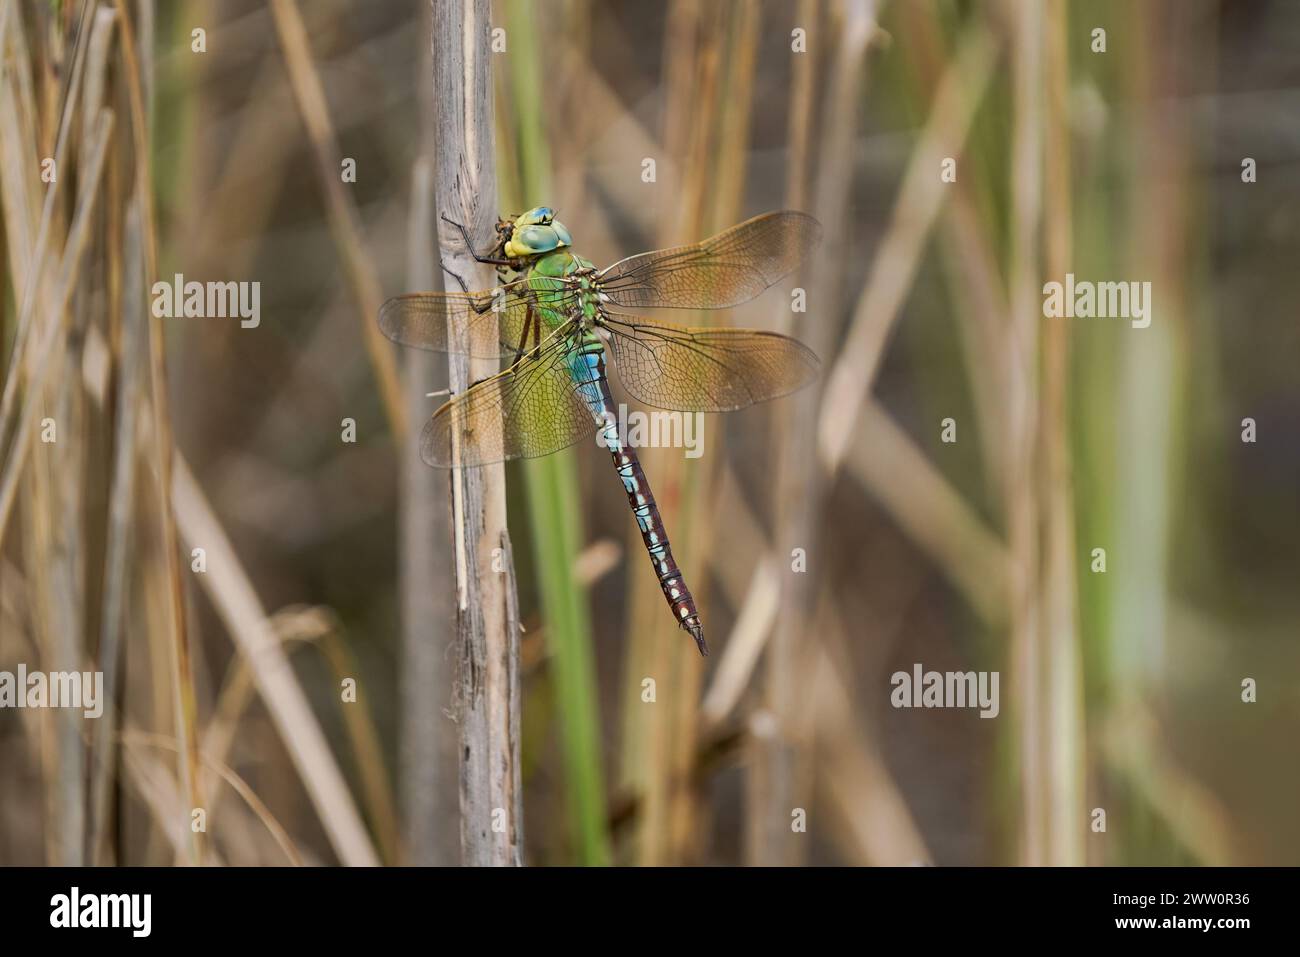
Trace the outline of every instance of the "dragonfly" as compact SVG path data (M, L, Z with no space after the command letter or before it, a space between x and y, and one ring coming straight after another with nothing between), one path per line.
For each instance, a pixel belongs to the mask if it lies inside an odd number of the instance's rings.
M442 217L459 231L475 261L496 266L502 283L491 290L471 291L457 275L462 292L417 292L386 300L377 316L382 333L401 345L480 358L510 360L500 373L476 382L438 407L421 433L422 460L435 467L468 468L513 459L547 455L597 433L613 461L664 596L678 625L692 636L702 656L709 654L695 601L674 558L659 510L635 449L623 437L606 371L610 361L624 389L647 406L686 412L726 412L787 395L811 383L819 373L819 358L798 340L773 332L727 327L692 327L640 314L647 309L723 309L746 303L795 270L820 243L821 227L815 218L796 210L764 213L697 243L633 255L600 270L572 251L571 235L551 207L541 206L498 221L494 246L477 252L464 226Z

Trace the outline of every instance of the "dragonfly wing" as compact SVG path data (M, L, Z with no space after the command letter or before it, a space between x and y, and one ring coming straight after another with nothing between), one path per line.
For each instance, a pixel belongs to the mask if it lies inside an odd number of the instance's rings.
M421 455L426 463L437 467L476 466L510 459L542 456L566 447L596 431L593 416L576 391L569 365L571 334L555 335L538 353L526 357L498 375L478 383L438 408L422 432Z
M608 315L603 319L610 332L610 347L618 377L629 393L649 406L682 411L732 411L796 391L815 379L821 365L816 355L799 341L776 333L746 329L688 327L639 317Z
M481 358L513 357L528 330L530 307L535 299L527 281L521 280L495 289L466 293L415 293L388 299L379 310L379 327L386 337L400 344L434 351L458 353ZM565 309L568 304L561 301L558 308Z
M798 211L779 211L758 216L696 244L645 253L623 259L599 273L598 285L615 306L629 309L656 308L727 308L750 300L794 270L813 250L820 240L821 226L815 218Z

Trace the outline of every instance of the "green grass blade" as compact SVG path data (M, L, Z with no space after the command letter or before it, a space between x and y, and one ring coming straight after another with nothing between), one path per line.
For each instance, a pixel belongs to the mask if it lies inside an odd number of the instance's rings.
M553 674L564 764L566 798L575 858L585 865L606 865L610 860L595 666L587 592L575 576L575 563L583 538L581 516L575 498L578 486L576 465L571 450L524 462L523 470L541 601L545 618L549 663ZM503 178L501 193L508 212L552 201L548 194L550 162L543 123L542 84L530 5L514 0L505 6L510 56L501 58L509 77L510 99L512 134L519 155L501 166L518 168L517 189L511 189Z

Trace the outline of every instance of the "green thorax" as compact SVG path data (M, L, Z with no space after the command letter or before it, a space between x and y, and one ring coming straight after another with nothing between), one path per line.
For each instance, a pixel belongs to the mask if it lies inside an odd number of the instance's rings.
M540 307L542 320L548 331L557 328L571 317L572 301L566 301L575 282L579 290L579 301L584 319L589 320L595 318L597 300L591 275L574 276L578 271L593 269L592 264L563 248L537 257L529 267L526 277Z

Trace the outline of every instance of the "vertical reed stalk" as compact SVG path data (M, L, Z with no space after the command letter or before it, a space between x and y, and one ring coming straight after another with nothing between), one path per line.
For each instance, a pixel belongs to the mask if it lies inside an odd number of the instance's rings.
M767 732L756 737L752 748L747 800L746 858L753 865L787 865L802 862L807 851L805 837L791 830L791 814L796 807L807 808L811 785L804 697L809 674L806 664L816 630L809 627L815 591L811 579L830 573L819 552L820 507L825 479L816 464L815 432L806 425L816 419L825 387L825 376L810 387L782 400L785 442L779 449L774 554L782 572L779 610L768 647L763 682L764 709L774 720L763 724ZM848 231L843 212L848 206L856 125L842 118L857 116L869 43L875 27L875 4L864 1L844 4L842 19L823 18L820 35L839 37L831 55L830 76L823 109L816 187L812 192L813 211L825 229L817 260L804 268L810 298L808 315L815 317L798 336L823 358L831 354L834 325L839 306L832 277L839 274L840 262L835 253ZM791 555L797 547L807 556L808 570L801 573L792 570Z
M693 235L702 238L742 219L753 106L754 80L762 12L756 0L743 0L730 6L725 16L709 24L711 58L717 64L706 63L706 77L717 76L703 87L714 91L713 122L699 122L693 132L696 148L708 151L699 161L707 164L708 187L700 194ZM668 648L674 656L681 690L671 701L675 726L670 740L669 775L668 860L680 863L697 863L706 851L707 808L701 800L694 772L700 734L704 663L693 655L680 653L681 632L676 631ZM694 570L697 600L710 594L709 567L715 560L712 550L718 484L724 447L717 428L705 432L703 455L688 469L682 455L671 455L666 478L681 483L682 491L680 553ZM701 325L724 324L732 321L729 313L700 316Z
M517 607L506 519L504 467L499 464L470 469L455 468L451 474L456 563L460 662L456 709L461 738L461 823L463 862L470 865L521 865L523 844L519 754L519 697ZM431 0L435 137L435 203L440 213L439 240L444 268L461 276L471 287L488 288L495 282L494 270L474 262L457 229L445 220L461 223L475 242L489 248L497 206L493 139L492 68L489 0ZM454 395L496 371L496 363L449 356L449 384Z
M339 175L341 155L318 72L313 60L305 26L295 0L272 0L272 9L296 101L313 146L319 180L326 197L331 230L342 259L363 327L363 336L391 428L395 437L403 435L405 428L405 408L393 353L374 320L382 301L379 282L373 260L367 253L362 239L359 214Z
M119 715L121 663L130 581L128 558L132 551L134 502L138 451L136 436L143 395L141 359L146 328L146 306L139 204L130 204L123 226L122 293L122 330L115 357L117 371L110 499L105 551L105 578L97 660L104 673L105 712L96 725L92 751L87 863L105 863L109 808L109 789L115 768L114 751Z
M659 246L695 240L736 221L743 195L759 18L757 4L708 5L682 0L671 7L664 44L666 95L660 177L667 181L659 188L679 200L660 213ZM628 664L625 688L623 784L640 796L634 859L646 865L697 860L705 850L698 839L703 827L694 774L699 738L703 661L683 652L683 635L663 613L662 597L648 585L638 564L628 563ZM707 604L712 508L720 448L713 430L707 430L703 455L688 469L679 450L646 448L640 454L682 568L699 604ZM653 705L640 698L646 677L657 683ZM681 315L682 323L708 324L721 317ZM628 540L629 555L642 550L638 535ZM711 632L707 613L704 617L706 634Z
M640 797L634 857L637 863L648 865L672 863L674 806L690 799L689 782L678 775L678 757L685 745L693 748L702 664L697 655L685 653L683 634L664 613L662 596L637 562L629 561L627 571L629 665L624 692L628 705L624 744L629 763L626 772L627 785ZM659 186L665 195L680 197L675 205L660 209L659 246L668 246L704 236L712 171L710 148L718 118L719 48L727 8L678 0L670 7L664 43L667 92L661 168L676 167L674 181ZM676 450L645 448L639 453L684 574L700 603L706 588L687 487L693 481ZM656 682L655 702L642 702L642 683L647 677ZM637 532L631 530L626 553L632 557L644 547ZM742 109L739 104L727 104L728 109Z
M180 546L171 496L173 447L162 320L150 312L148 350L154 451L157 456L156 471L163 494L160 513L164 562L169 599L170 658L174 716L178 748L181 789L192 809L204 807L198 777L197 713L184 587L180 567ZM134 29L124 0L117 0L137 172L134 188L141 204L146 281L158 275L158 257L152 191L148 115L142 92L146 84L136 52ZM190 830L190 857L195 864L203 863L203 834Z
M1150 708L1150 697L1169 675L1169 582L1174 512L1188 438L1190 318L1201 290L1188 287L1197 274L1189 264L1206 253L1191 242L1196 233L1196 211L1189 197L1197 125L1187 112L1168 109L1170 92L1185 84L1185 63L1196 63L1198 72L1211 64L1205 48L1194 44L1189 24L1207 20L1209 6L1164 2L1141 5L1135 16L1134 43L1148 55L1124 57L1125 93L1134 105L1125 215L1130 237L1124 260L1135 276L1151 281L1149 327L1128 334L1113 360L1118 371L1112 481L1118 491L1109 554L1123 556L1125 573L1108 575L1111 594L1108 675L1114 720L1123 727ZM1179 825L1179 818L1196 820L1189 810L1204 806L1197 788L1183 785L1154 721L1145 721L1142 736L1130 745L1126 771L1143 797L1142 805L1168 818L1176 830L1192 832L1192 847L1216 848L1215 831L1198 821L1191 829ZM1179 809L1168 808L1175 792Z

